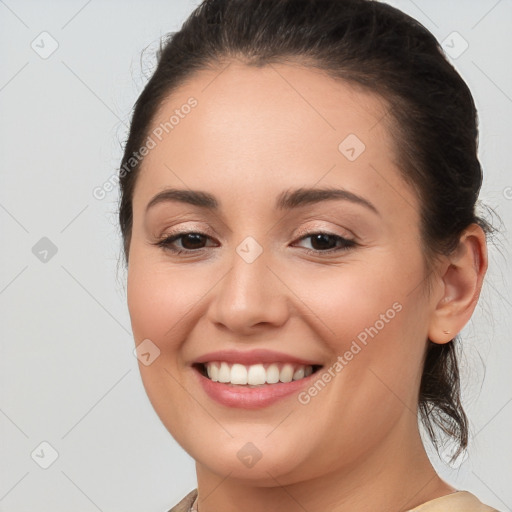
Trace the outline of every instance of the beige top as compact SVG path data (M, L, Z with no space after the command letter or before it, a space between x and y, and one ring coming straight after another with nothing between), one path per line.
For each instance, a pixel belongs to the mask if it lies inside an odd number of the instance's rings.
M480 502L476 496L469 492L460 490L453 493L429 501L406 512L499 512L499 511ZM197 502L198 500L197 489L195 489L186 496L174 507L167 512L197 512Z

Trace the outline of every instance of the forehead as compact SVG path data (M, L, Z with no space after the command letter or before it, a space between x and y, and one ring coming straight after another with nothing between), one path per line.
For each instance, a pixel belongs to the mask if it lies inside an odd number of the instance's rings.
M398 208L402 202L415 204L415 195L402 180L397 168L395 145L388 127L387 116L388 107L382 97L344 81L332 79L322 70L290 64L276 64L254 67L231 61L218 68L199 71L173 92L161 105L148 132L156 145L144 159L134 196L134 203L167 186L208 190L221 197L227 193L256 203L274 199L276 192L291 187L321 185L338 186L387 198L390 208Z

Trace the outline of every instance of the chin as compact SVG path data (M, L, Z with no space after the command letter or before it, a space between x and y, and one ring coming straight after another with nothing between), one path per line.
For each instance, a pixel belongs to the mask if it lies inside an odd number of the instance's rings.
M223 478L229 474L229 478L263 487L275 487L277 479L281 485L300 481L307 476L302 474L305 468L309 466L303 456L298 458L297 444L288 438L288 443L282 443L279 439L269 440L263 436L260 442L254 437L254 442L246 440L250 437L246 434L243 441L239 438L231 439L227 442L218 442L217 449L212 450L212 443L207 447L203 445L197 446L187 451L196 461L199 471L203 469L216 474ZM300 451L304 456L304 450Z

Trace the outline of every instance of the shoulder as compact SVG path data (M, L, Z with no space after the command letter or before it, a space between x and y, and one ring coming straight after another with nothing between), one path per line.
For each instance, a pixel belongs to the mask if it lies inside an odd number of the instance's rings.
M475 495L467 491L458 491L453 493L427 502L406 512L500 512L496 509L483 504ZM197 496L197 489L195 489L188 494L176 505L167 512L188 512Z
M498 510L484 504L474 495L467 491L457 491L455 492L435 499L427 502L407 512L500 512Z
M189 512L190 508L192 505L194 501L197 496L197 489L195 489L188 494L176 505L171 509L167 512Z

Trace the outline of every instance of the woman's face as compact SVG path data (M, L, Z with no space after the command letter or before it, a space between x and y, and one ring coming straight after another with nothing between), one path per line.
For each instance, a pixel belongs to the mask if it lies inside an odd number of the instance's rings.
M420 240L418 198L399 176L383 103L376 96L331 79L319 71L285 64L254 68L233 62L223 71L201 71L162 105L149 133L151 139L133 195L133 232L129 251L128 302L134 336L141 355L140 371L147 394L166 428L204 470L269 486L294 482L350 468L356 460L378 455L392 438L406 440L417 431L416 407L422 361L434 300L426 295L425 269ZM200 363L210 363L213 379L242 381L247 370L252 382L298 379L254 386L213 381L202 374ZM296 193L297 189L338 191L337 195ZM175 235L165 248L157 242ZM151 200L171 188L188 195L174 192Z

